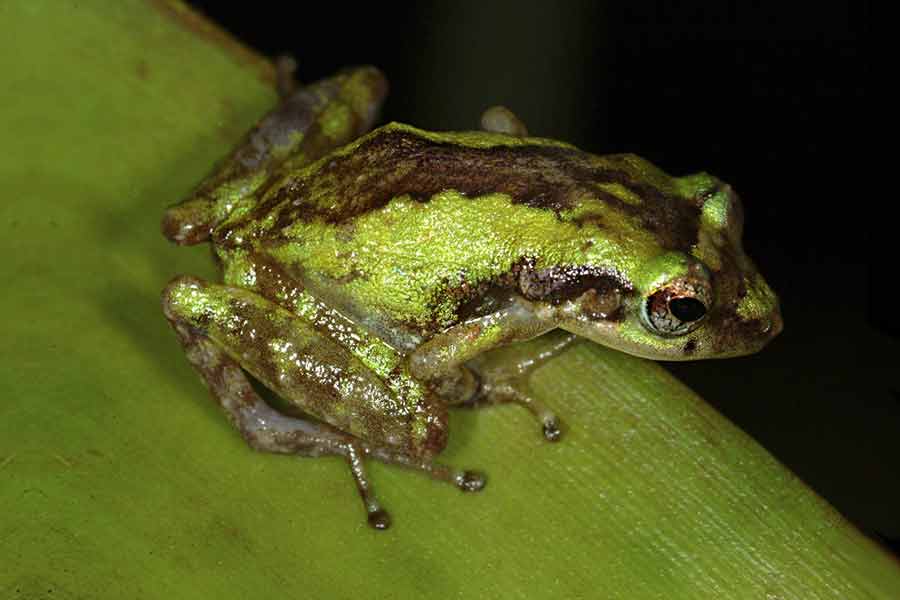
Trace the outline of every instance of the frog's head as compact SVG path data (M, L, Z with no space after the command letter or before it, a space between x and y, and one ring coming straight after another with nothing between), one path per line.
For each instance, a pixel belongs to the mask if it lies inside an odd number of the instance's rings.
M738 356L756 352L781 331L782 321L777 298L742 249L743 212L739 199L729 186L705 173L671 180L677 197L690 209L682 213L694 221L690 242L680 247L653 245L631 255L632 263L626 274L616 273L619 282L589 289L559 307L560 326L594 341L635 355L658 360L687 360Z

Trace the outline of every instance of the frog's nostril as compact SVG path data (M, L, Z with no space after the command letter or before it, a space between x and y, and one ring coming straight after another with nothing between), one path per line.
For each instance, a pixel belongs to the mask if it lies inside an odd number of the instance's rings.
M769 319L763 322L762 329L762 333L767 334L771 337L777 336L783 330L783 322L780 313L776 313Z

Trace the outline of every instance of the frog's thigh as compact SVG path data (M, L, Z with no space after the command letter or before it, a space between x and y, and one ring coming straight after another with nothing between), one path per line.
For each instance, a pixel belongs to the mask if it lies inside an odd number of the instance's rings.
M273 409L257 394L241 367L225 353L208 337L177 318L171 322L191 364L203 378L212 394L219 403L232 423L253 448L266 452L296 454L307 456L334 455L346 456L355 439L329 425L286 416Z

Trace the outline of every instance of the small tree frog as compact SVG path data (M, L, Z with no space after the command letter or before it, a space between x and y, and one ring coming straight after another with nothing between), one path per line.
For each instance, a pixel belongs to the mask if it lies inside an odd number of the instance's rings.
M434 461L448 440L448 405L516 401L536 414L549 441L560 437L558 417L530 396L521 374L540 360L503 371L479 368L477 357L486 351L559 328L572 334L554 346L558 351L577 336L635 355L655 359L678 360L736 356L757 351L782 329L777 298L741 248L742 208L733 189L707 173L674 178L632 154L596 156L559 141L528 136L524 125L508 110L498 106L484 113L481 131L435 133L394 122L370 131L388 87L383 75L373 67L352 68L311 85L296 87L289 66L280 69L283 100L189 198L164 213L163 234L180 245L210 241L223 272L221 284L179 275L163 291L163 308L190 361L236 428L255 449L306 456L339 455L347 460L373 528L387 528L391 519L373 494L363 463L369 458L417 469L469 492L481 489L486 481L479 472L454 469ZM277 411L257 394L248 375L303 412L303 418Z

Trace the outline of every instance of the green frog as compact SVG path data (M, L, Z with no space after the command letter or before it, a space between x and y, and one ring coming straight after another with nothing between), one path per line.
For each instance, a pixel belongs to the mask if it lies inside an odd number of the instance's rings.
M468 492L483 489L486 477L478 471L455 469L434 460L448 442L448 406L516 402L534 412L548 441L560 439L560 419L528 393L527 372L577 339L589 340L638 356L669 361L738 356L758 351L783 328L777 298L742 249L742 208L732 187L705 173L675 178L632 154L597 156L560 141L528 136L525 125L504 107L486 110L479 131L433 133L395 122L371 130L388 88L384 77L375 67L352 68L307 86L294 86L290 64L279 70L283 100L185 201L168 209L161 225L165 236L181 245L210 241L222 269L222 284L179 275L163 291L163 308L190 361L233 424L254 449L305 456L338 455L347 460L371 525L384 530L392 520L377 500L364 467L368 458L416 469ZM540 336L556 328L566 331L548 350L520 364L486 368L479 358L488 350ZM302 414L289 414L264 401L251 384L250 375Z

